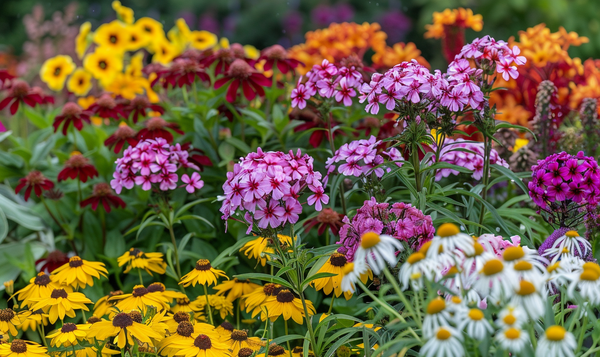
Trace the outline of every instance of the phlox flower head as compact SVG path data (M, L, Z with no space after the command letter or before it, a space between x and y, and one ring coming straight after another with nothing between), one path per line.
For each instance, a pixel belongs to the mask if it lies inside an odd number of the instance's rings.
M116 160L117 165L110 186L119 194L123 188L130 189L137 185L146 191L151 189L155 184L162 192L177 189L179 180L178 170L184 168L199 170L199 167L188 160L189 155L188 151L182 149L179 144L171 145L163 138L141 140L136 146L127 148L123 153L123 157ZM192 193L204 185L198 173L194 172L190 178L186 173L182 177L188 192Z
M318 211L329 202L329 198L324 192L324 186L321 173L313 170L313 158L308 155L302 155L300 151L287 153L279 152L264 152L259 148L257 152L251 153L234 165L233 172L228 172L226 181L223 186L224 194L224 199L221 209L222 219L226 220L234 216L242 216L248 226L248 234L255 227L261 230L282 228L286 223L295 224L298 220L303 208L299 198L305 191L309 192L306 202Z
M451 139L446 139L440 155L440 161L463 167L473 172L472 179L479 180L483 177L484 163L484 147L483 143L474 143L468 142L460 138L455 140ZM490 155L490 163L500 165L508 169L509 166L507 162L501 158L496 150L492 148ZM436 182L450 175L457 175L461 172L448 168L437 170L436 177Z

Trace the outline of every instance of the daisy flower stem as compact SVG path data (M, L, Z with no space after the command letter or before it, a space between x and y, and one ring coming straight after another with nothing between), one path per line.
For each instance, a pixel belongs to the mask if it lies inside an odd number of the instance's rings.
M184 86L182 88L181 86L183 98L185 103L188 104L189 100L188 95L187 88L188 87Z
M71 236L64 228L53 213L52 212L48 206L42 194L39 197L50 216L59 227L64 232L67 237ZM71 243L73 249L76 255L78 255L77 251L72 240L73 239L69 239Z
M377 297L359 280L357 283L366 294L372 299L376 302L385 310L389 313L397 318L403 323L408 323L401 314L400 314L387 303L383 301ZM413 336L421 343L421 339L411 327L408 327L408 329Z
M206 284L203 284L204 292L206 300L207 307L209 318L210 324L213 325L214 325L211 307L209 303L208 293Z
M529 329L530 339L532 343L534 349L534 351L537 345L537 342L535 333L533 325L533 323L529 325Z
M98 210L100 213L100 218L102 230L102 235L104 245L106 242L106 223L105 212L103 208Z
M583 317L582 326L579 335L577 349L577 351L580 351L582 347L583 341L587 327L587 321L588 323L587 316L585 316Z
M420 329L422 325L420 317L418 319L412 305L408 301L399 286L394 277L386 266L383 271L386 277L392 285L396 293L400 299L414 319Z

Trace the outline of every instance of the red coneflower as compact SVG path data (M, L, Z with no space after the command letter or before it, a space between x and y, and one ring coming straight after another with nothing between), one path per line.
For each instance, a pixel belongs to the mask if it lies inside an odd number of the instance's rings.
M218 50L213 54L208 56L200 61L205 67L209 67L211 64L216 62L215 75L224 74L228 71L231 64L237 59L241 59L246 60L245 52L242 45L235 43L231 44L230 48L222 48Z
M162 115L165 111L163 107L157 104L154 104L149 101L147 97L143 96L137 96L124 108L128 118L133 113L133 117L132 119L134 123L138 123L138 117L140 116L145 117L147 114L146 110L153 111L160 113Z
M145 123L146 127L142 129L138 132L136 137L138 141L149 139L163 138L169 143L173 143L173 135L167 130L164 128L168 128L172 130L181 135L185 133L179 129L179 125L175 123L170 123L160 117L154 117L149 119Z
M20 179L18 184L15 189L15 193L19 193L23 188L26 188L24 196L25 202L29 199L32 189L34 190L35 194L39 197L43 191L52 189L54 187L54 183L50 180L45 177L40 171L32 171L25 177Z
M105 118L112 118L116 120L120 116L127 119L127 115L123 111L120 105L108 94L102 94L93 104L89 106L88 110L98 116Z
M246 99L250 101L254 99L257 94L262 97L265 93L263 87L267 87L271 85L271 81L262 74L255 70L246 61L237 58L230 66L225 76L215 82L215 90L228 83L229 83L226 96L226 100L231 103L235 102L238 90L241 85L243 92Z
M94 186L92 196L82 201L80 205L82 208L88 205L91 205L92 210L96 210L99 204L101 203L107 213L111 212L111 205L115 208L125 208L126 205L124 201L116 195L108 183L99 183Z
M208 156L204 155L204 151L200 149L196 148L192 148L191 144L192 143L188 142L181 145L182 150L188 151L190 154L188 160L192 162L197 165L202 172L204 166L213 166L211 161Z
M88 158L80 154L75 154L70 157L65 163L65 167L58 175L58 182L65 180L68 178L74 179L77 177L80 181L84 183L90 178L98 176L98 173L95 167L90 163Z
M9 73L8 70L4 69L0 70L0 90L1 90L9 87L4 85L8 84L6 82L16 78L16 77Z
M164 68L156 72L157 78L152 83L153 86L157 81L162 80L162 86L167 89L170 84L172 87L179 86L177 87L190 86L193 84L197 77L202 81L210 83L210 76L205 71L204 67L199 63L191 59L179 58L174 61L169 68Z
M67 135L68 128L72 123L75 128L79 131L81 131L83 127L83 120L89 124L91 122L89 112L83 110L78 104L71 102L67 102L63 107L60 115L56 116L53 125L55 133L63 122L64 122L62 130L63 135Z
M33 86L31 89L31 93L34 94L39 94L42 99L42 103L40 104L54 104L55 102L54 97L51 95L46 94L41 87L37 86Z
M105 140L104 145L110 148L114 147L113 151L117 154L120 152L126 142L132 146L136 146L138 142L136 138L136 134L135 130L129 127L126 123L122 122L114 133Z
M264 66L264 70L268 71L272 69L275 64L280 72L284 74L288 73L289 71L293 72L296 67L302 63L295 59L289 58L286 50L280 45L274 45L267 48L262 51L259 60L266 60Z
M35 265L37 269L41 272L45 272L49 274L56 269L69 262L69 258L64 252L57 250L48 253L47 258L41 258L35 261Z
M13 116L17 111L21 102L33 108L38 104L43 104L44 100L39 94L32 92L31 88L25 81L19 80L14 80L11 86L7 97L0 102L0 111L6 107L10 104L10 112Z
M328 227L332 232L335 236L338 236L339 230L343 225L342 219L343 219L345 215L337 213L337 212L330 208L324 208L317 216L305 222L304 225L309 230L313 228L314 226L318 226L318 235L323 235Z
M290 119L298 120L305 123L299 125L294 128L294 132L304 132L314 128L320 128L326 130L314 130L309 137L309 144L316 148L319 147L324 139L328 139L329 129L327 122L321 119L321 118L312 107L309 108L302 109L294 108L289 115ZM332 128L340 124L340 123L332 119L331 122L331 128ZM344 132L338 130L333 133L334 139L338 134L345 135Z

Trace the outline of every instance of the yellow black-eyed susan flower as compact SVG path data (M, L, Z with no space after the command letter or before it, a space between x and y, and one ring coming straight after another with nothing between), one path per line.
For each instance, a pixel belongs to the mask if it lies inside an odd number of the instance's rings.
M194 323L191 313L183 311L179 311L172 314L168 314L164 316L163 321L167 326L170 334L176 333L177 327L181 322L185 322Z
M268 283L263 286L259 288L257 288L252 292L244 297L247 311L248 312L252 311L252 317L255 317L258 313L262 312L261 317L262 321L266 319L266 310L264 304L267 298L275 296L284 288L280 284Z
M157 39L157 40L153 42L151 50L153 53L152 61L165 65L169 64L174 58L180 54L179 49L165 38Z
M227 345L229 350L233 356L237 356L240 349L247 348L253 351L258 351L265 344L257 337L248 337L248 332L245 330L240 330L234 329L230 334L221 337L221 341Z
M161 39L165 37L163 27L161 23L154 19L148 17L144 17L137 20L133 26L136 28L136 31L143 31L148 38L153 42L158 39Z
M233 315L233 304L222 296L214 295L202 295L190 304L191 308L205 313L206 309L207 297L212 311L218 311L223 320L227 315Z
M84 22L80 27L79 32L75 40L75 49L78 57L81 59L84 55L91 41L90 35L91 31L91 22Z
M89 91L92 87L92 74L83 68L79 67L73 73L69 78L67 82L67 89L71 92L77 96L85 96Z
M59 347L63 346L67 347L75 345L86 338L87 332L92 325L84 324L65 323L61 328L50 334L45 337L52 339L50 343L51 347Z
M21 324L22 320L32 313L29 311L16 312L9 308L0 309L0 334L7 334L11 336L17 336L18 332L17 326Z
M235 278L232 280L226 281L214 287L217 292L217 295L225 295L227 300L232 302L241 297L240 304L240 308L244 310L244 300L243 296L247 295L251 293L255 290L263 286L250 282L249 280L240 280Z
M117 260L120 267L126 266L124 273L128 273L132 269L144 269L151 276L153 271L159 274L165 274L166 263L163 258L163 254L158 252L146 253L136 248L131 248L130 250L118 258Z
M122 21L127 24L132 24L134 21L134 11L130 8L123 6L120 1L113 1L111 5L113 9L116 13L118 18Z
M93 37L93 41L101 48L109 50L115 55L121 55L128 49L130 38L129 29L121 22L116 20L111 22L103 24L96 30Z
M218 41L217 36L210 32L202 30L203 31L191 31L188 36L189 42L192 47L201 51L203 51L215 47Z
M121 57L113 53L108 49L102 48L96 48L94 52L86 55L83 61L84 68L91 73L93 77L99 80L103 83L106 81L110 81L116 74L122 71L123 67L123 63Z
M182 299L188 296L178 291L171 290L167 290L164 284L159 282L155 282L150 284L147 288L149 294L159 295L162 297L167 299L170 304L174 299Z
M244 251L243 252L248 258L260 260L260 264L265 267L267 260L270 260L269 254L274 254L274 250L273 245L275 243L272 238L259 237L246 243L240 250L240 252ZM279 242L283 249L286 249L293 244L292 243L291 237L286 235L278 234L278 238Z
M41 309L48 314L50 323L54 323L59 319L63 320L65 316L72 317L76 316L75 310L82 310L89 311L86 305L93 303L84 294L77 292L69 292L65 289L59 288L53 290L49 297L41 298L31 309L36 310Z
M108 298L108 302L117 301L116 308L122 311L127 311L136 309L141 311L145 314L149 308L153 307L160 311L164 309L169 309L169 300L164 296L149 293L147 288L142 285L135 285L131 294L124 294Z
M122 312L115 315L111 321L102 321L94 323L90 328L88 332L88 338L95 338L98 340L104 340L111 338L110 342L122 349L127 345L132 346L134 345L134 339L136 339L143 343L152 343L151 338L159 339L162 337L151 328L141 323L135 321L129 313Z
M232 356L227 345L220 341L217 337L202 333L195 336L193 334L194 339L183 339L174 341L170 344L170 348L180 351L177 353L187 357L203 357Z
M194 269L190 272L182 277L179 284L183 284L184 287L188 287L190 285L194 286L197 284L209 286L217 283L219 277L224 277L228 279L224 271L215 269L211 266L210 261L205 259L198 260Z
M277 357L281 356L282 357L288 356L290 355L289 351L288 351L283 347L274 343L269 345L268 352L267 356L272 356Z
M71 286L75 288L85 288L87 285L92 286L94 285L93 278L99 279L102 276L106 277L108 273L102 262L94 262L81 259L79 256L75 256L70 258L69 262L52 272L52 273L60 284Z
M193 316L194 319L200 321L206 321L205 317L200 310L194 310L192 307L197 305L192 305L191 301L186 297L176 299L176 304L171 307L171 311L175 314L180 313L180 312L185 313L189 316Z
M301 346L297 346L293 348L291 352L292 352L292 357L302 357L304 356L303 351L303 347ZM313 357L315 356L313 352L313 351L308 350L308 355L309 357Z
M65 290L72 291L71 287L61 287L57 280L56 276L50 275L44 272L39 272L35 278L30 279L29 284L22 289L16 292L16 296L19 301L23 301L23 306L32 307L36 301L42 298L50 296L50 295L55 288L64 288Z
M275 296L271 296L265 301L264 305L267 310L268 317L274 322L280 315L286 320L293 319L297 324L302 324L305 316L301 300L294 295L289 289L283 289ZM312 303L310 301L306 301L308 314L313 315L316 313Z
M18 330L19 330L24 332L28 330L36 331L39 325L43 323L43 327L48 325L48 315L44 313L42 309L40 309L33 311L23 318L20 318L21 322L18 326Z
M226 320L216 327L216 331L219 335L227 337L228 336L233 332L234 328L233 324L232 324Z
M0 357L48 357L47 348L43 347L36 343L19 339L15 339L10 342L6 343L0 343Z
M75 70L76 66L70 56L64 55L57 55L57 56L47 59L43 64L40 70L40 77L47 85L51 90L58 91L62 90L68 76Z
M116 301L109 301L109 298L116 296L123 295L123 293L120 289L116 291L111 291L108 295L104 296L97 301L94 306L93 311L93 315L99 318L109 314L112 315L117 311L112 308L116 305Z
M162 340L159 345L159 350L162 354L166 354L168 356L172 356L179 353L178 349L173 347L173 344L181 344L181 343L193 341L197 335L204 334L210 337L218 340L219 336L212 325L201 323L197 324L193 324L189 321L181 321L176 327L174 333Z
M354 295L350 291L342 292L341 283L343 276L342 271L347 262L346 255L337 252L332 254L328 260L323 265L318 271L317 273L328 273L337 274L334 276L316 279L312 283L317 291L322 290L327 296L334 292L336 297L339 297L343 292L346 299L348 300Z
M147 78L139 76L135 76L125 73L116 73L112 79L108 81L104 81L103 85L106 91L111 93L116 96L119 95L126 99L132 100L137 96L145 93L145 89L149 87Z

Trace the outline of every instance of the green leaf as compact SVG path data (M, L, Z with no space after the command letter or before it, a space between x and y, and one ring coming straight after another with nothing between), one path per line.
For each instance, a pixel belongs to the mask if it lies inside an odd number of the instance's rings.
M8 226L8 222L3 210L0 207L0 243L2 243L6 237L8 233L9 228Z
M192 232L185 235L180 242L178 246L178 250L179 252L183 252L188 242L192 236L195 236L195 234L196 233Z
M257 239L257 237L251 236L240 239L234 245L226 249L222 252L212 261L212 265L216 267L218 267L220 263L224 260L224 258L238 252L240 249L242 247L248 242L252 240Z
M119 230L115 229L107 233L106 241L106 245L104 247L104 254L108 257L112 258L116 258L122 255L126 250L125 241Z
M516 174L509 169L497 164L492 164L491 167L497 170L509 178L519 186L524 193L528 193L529 191L527 187L521 179L515 175Z
M210 227L214 229L215 228L213 224L211 222L204 218L200 216L196 215L185 215L187 216L183 216L178 219L179 221L191 219L195 219L200 221L204 223ZM178 221L174 222L177 223L177 222Z
M270 282L277 283L288 288L293 289L293 288L290 283L287 282L287 281L280 277L276 277L268 274L258 273L245 273L247 274L234 275L234 277L240 280L244 280L255 279Z
M0 194L0 209L2 209L7 219L11 220L20 225L31 230L39 231L45 228L44 224L40 217L38 216L26 206L17 204L16 202L12 201L4 196Z
M318 279L335 276L338 275L333 273L327 272L321 272L323 273L318 273L312 276L307 277L307 278L302 282L301 287L303 291L308 287L311 282Z
M31 122L33 124L40 129L43 129L49 127L50 125L49 121L40 113L31 109L27 107L25 107L24 113L25 115Z
M234 137L226 138L226 142L230 144L235 147L242 152L242 153L247 154L252 151L250 147L244 142Z
M50 152L54 147L56 143L56 137L53 135L48 138L47 141L39 143L34 147L32 156L30 160L30 164L35 165L42 161L46 161Z

